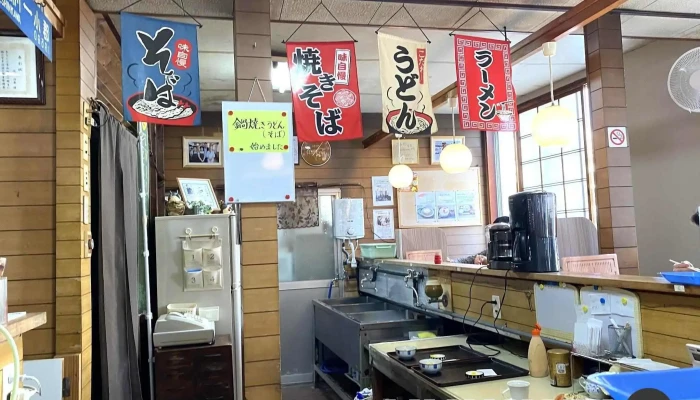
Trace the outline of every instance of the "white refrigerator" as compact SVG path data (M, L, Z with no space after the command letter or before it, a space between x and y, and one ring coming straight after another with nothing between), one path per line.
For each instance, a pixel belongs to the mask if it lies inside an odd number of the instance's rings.
M238 220L235 214L171 216L156 218L157 317L167 313L167 305L173 303L196 303L198 307L219 307L219 320L215 322L216 335L230 335L233 344L234 400L243 400L242 367L242 317L240 247ZM191 260L196 255L203 265L193 265Z

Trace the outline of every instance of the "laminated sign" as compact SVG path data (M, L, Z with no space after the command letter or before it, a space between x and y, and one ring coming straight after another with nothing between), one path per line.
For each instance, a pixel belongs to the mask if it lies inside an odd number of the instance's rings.
M469 129L495 131L518 131L518 117L515 91L512 80L512 67L510 57L510 43L505 41L458 35L455 35L455 59L457 71L457 87L459 104L460 124L461 129L465 130Z
M401 38L379 32L378 37L379 55L382 95L382 107L383 115L382 130L387 133L408 135L415 134L428 134L435 133L438 129L433 112L431 96L428 83L428 69L426 43Z
M363 135L357 71L356 66L354 42L298 42L286 44L290 75L295 126L300 141L315 142L361 139Z
M290 133L288 123L287 112L283 111L259 110L229 110L226 115L228 144L230 151L247 152L289 152Z
M295 198L294 162L292 149L294 133L292 119L292 103L227 102L222 102L224 185L225 199L227 203L294 202Z
M196 25L168 21L126 13L122 13L121 19L122 47L122 78L125 119L129 121L167 125L194 126L201 124L198 50Z

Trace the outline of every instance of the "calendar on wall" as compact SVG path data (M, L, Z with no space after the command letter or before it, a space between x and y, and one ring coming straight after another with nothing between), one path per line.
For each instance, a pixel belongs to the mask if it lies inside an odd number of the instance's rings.
M45 104L44 57L27 37L5 36L0 36L0 104L18 104L41 105Z

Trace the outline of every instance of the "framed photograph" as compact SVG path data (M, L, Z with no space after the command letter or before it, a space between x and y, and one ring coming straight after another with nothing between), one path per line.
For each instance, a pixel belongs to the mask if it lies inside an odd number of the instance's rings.
M220 209L218 201L212 185L210 179L182 178L177 178L179 188L182 199L189 208L190 204L196 201L202 201L213 210L219 211Z
M395 139L392 142L392 165L401 164L419 164L419 143L418 139L403 139L399 140ZM399 157L399 142L400 144L400 160Z
M373 206L377 207L388 206L392 206L394 203L394 192L393 188L390 183L388 176L373 176L372 179L372 192Z
M455 137L449 136L431 136L431 143L430 147L431 153L431 165L440 165L440 154L444 148L451 144L464 144L464 137L460 136Z
M222 145L222 138L212 137L183 137L183 167L188 168L214 168L222 166L222 157L221 153Z
M20 32L0 30L0 104L35 105L46 105L46 97L44 56L34 44Z

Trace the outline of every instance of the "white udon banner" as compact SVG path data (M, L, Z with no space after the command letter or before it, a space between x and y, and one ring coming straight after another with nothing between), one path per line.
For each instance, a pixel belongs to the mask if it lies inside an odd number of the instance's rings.
M432 108L432 104L428 81L427 44L382 33L378 33L378 41L381 83L383 120L382 127L383 132L395 134L412 134L435 133L438 129Z

